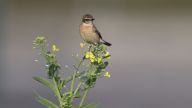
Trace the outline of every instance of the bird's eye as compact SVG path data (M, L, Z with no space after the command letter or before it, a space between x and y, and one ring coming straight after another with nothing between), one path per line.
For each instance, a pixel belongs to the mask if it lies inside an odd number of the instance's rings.
M90 21L92 20L94 20L90 18L86 20Z

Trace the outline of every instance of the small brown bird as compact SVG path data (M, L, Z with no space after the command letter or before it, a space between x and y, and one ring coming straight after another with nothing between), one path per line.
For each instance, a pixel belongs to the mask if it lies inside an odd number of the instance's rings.
M93 23L94 19L95 20L92 15L88 14L85 14L82 19L82 23L80 25L80 34L84 41L90 44L94 44L95 45L101 43L102 43L108 46L112 46L111 45L108 41L107 43L105 40L104 41L100 33L97 29L95 25Z

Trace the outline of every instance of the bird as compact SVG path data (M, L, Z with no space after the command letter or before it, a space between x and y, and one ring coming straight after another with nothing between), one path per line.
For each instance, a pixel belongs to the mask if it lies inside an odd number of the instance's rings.
M91 14L86 14L82 17L82 21L80 25L80 34L84 41L87 43L95 45L101 44L105 44L107 46L111 46L112 44L106 41L102 38L101 34L96 27L93 22L95 19Z

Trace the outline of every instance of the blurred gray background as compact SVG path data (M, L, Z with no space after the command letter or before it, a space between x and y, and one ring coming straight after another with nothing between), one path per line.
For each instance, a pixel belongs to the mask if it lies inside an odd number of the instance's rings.
M88 101L96 101L100 103L99 108L192 108L192 4L191 0L93 0L7 0L0 0L0 108L43 108L34 98L34 90L50 99L53 95L47 88L43 87L36 82L32 80L32 76L38 76L36 75L46 76L40 64L34 63L34 59L38 57L38 52L32 49L32 40L38 35L44 35L49 41L49 43L56 43L61 50L58 55L59 61L62 65L72 65L74 62L71 54L76 53L80 53L79 44L82 40L79 35L79 26L82 16L87 13L91 14L96 18L95 23L98 28L105 39L113 44L109 49L112 55L108 69L111 73L111 79L100 79L95 88L89 93Z

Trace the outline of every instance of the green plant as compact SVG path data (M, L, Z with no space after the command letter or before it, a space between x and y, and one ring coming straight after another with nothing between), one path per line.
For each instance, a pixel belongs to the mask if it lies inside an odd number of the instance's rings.
M60 50L56 45L52 45L52 48L48 48L47 43L45 37L39 36L33 41L34 48L39 50L40 51L40 55L44 58L46 65L45 63L45 68L49 79L36 76L32 78L50 89L54 94L58 101L59 106L49 100L39 95L36 96L36 100L47 107L48 108L76 108L74 107L83 108L96 108L97 104L95 103L85 104L85 97L86 99L88 93L95 85L97 80L103 76L107 78L110 78L110 74L106 71L106 67L107 67L109 63L108 60L110 57L110 55L105 45L101 44L97 45L89 45L89 48L83 53L82 57L77 58L78 60L76 65L73 65L73 73L70 75L65 77L61 77L61 66L58 62L56 58L56 53ZM77 107L74 105L74 101L75 99L79 99L80 101ZM86 44L84 43L80 43L80 48L85 48ZM70 87L66 87L67 84L70 84ZM77 86L75 86L75 82L78 82ZM34 61L38 62L38 59Z

